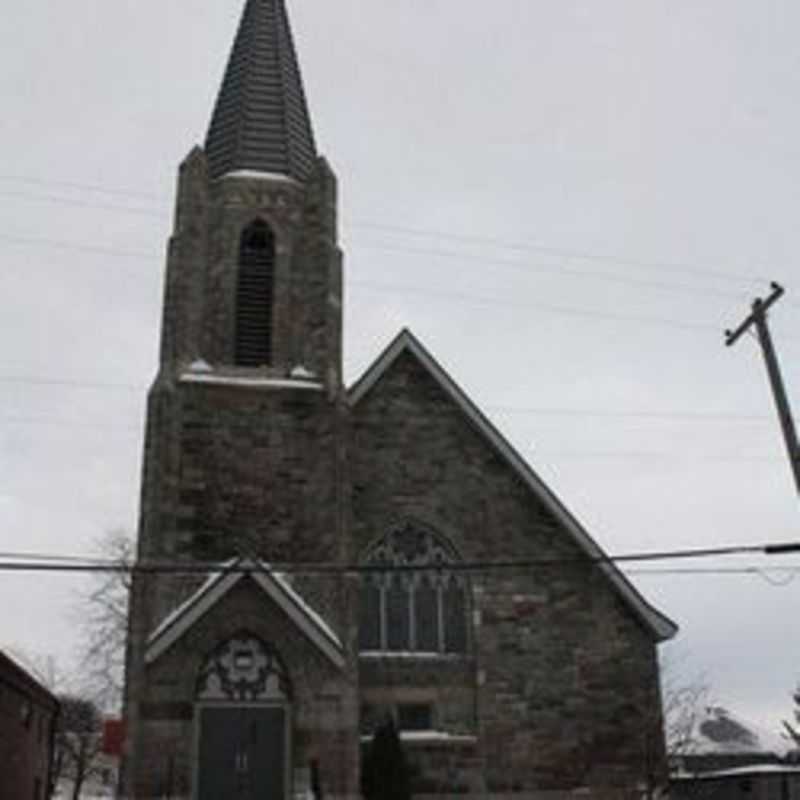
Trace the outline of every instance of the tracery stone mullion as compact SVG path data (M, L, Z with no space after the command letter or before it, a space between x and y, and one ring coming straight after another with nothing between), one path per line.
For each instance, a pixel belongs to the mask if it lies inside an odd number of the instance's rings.
M417 646L416 615L416 575L412 573L406 581L408 596L409 628L409 651L415 651L419 648Z
M384 651L388 650L388 627L387 598L388 582L385 572L382 576L380 594L379 598L380 604L380 649Z
M382 652L465 652L467 644L465 640L466 620L455 619L457 613L466 614L465 585L446 568L459 559L454 549L431 532L408 524L389 533L373 547L367 558L367 564L385 564L388 570L376 579L380 586L378 597L378 649ZM362 624L369 626L372 612L371 599L364 596ZM408 566L431 567L430 572L391 568ZM368 632L362 641L366 644L375 638Z
M410 647L410 632L408 610L408 588L397 574L393 574L387 594L387 649L391 652L397 652L408 651Z
M415 600L415 615L417 636L415 641L416 649L423 652L440 652L440 622L438 593L435 581L435 576L426 572L420 576L416 589Z
M444 613L443 590L442 580L436 582L437 612L438 652L445 652L445 642L446 632L445 628L446 622Z

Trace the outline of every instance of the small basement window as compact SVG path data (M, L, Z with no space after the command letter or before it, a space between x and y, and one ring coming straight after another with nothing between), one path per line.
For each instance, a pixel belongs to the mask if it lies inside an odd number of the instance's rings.
M400 731L427 731L433 729L433 710L431 704L421 703L398 704L396 711L397 721L397 726Z

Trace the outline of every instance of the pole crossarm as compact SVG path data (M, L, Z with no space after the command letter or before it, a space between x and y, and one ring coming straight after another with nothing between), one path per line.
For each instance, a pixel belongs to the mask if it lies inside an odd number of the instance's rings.
M785 292L784 288L776 282L771 282L772 293L766 300L756 299L753 303L752 312L734 331L726 330L725 335L726 339L725 344L730 347L756 322L757 318L765 315L769 308L783 296Z
M774 281L771 285L772 292L766 300L758 298L753 302L751 314L733 331L729 330L725 332L725 346L732 346L751 326L755 326L764 358L783 435L798 494L800 494L800 446L788 398L783 381L777 356L769 329L767 318L767 310L785 294L784 288Z

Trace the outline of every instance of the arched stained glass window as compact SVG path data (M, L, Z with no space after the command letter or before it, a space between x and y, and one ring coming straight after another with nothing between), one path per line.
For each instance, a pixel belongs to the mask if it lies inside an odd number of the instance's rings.
M364 559L365 564L376 566L413 566L421 569L364 573L361 589L361 612L359 629L360 651L368 652L465 653L468 645L467 616L467 578L462 574L446 568L460 560L454 548L445 539L418 525L407 523L390 532L369 549Z
M272 362L272 331L275 248L274 235L267 223L261 220L256 220L244 229L240 239L236 304L235 365L253 367L268 365Z

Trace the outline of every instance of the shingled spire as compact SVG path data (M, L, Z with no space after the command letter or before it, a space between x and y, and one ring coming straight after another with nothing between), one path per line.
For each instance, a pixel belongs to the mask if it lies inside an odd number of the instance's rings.
M314 138L284 0L247 0L206 139L206 151L211 179L235 171L243 170L278 174L302 180L307 176L315 156Z

